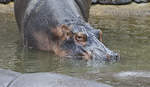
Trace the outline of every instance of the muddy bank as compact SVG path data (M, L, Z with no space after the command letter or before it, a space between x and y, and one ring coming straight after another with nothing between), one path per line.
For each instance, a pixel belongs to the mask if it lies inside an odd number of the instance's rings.
M119 17L117 16L126 17L132 17L130 16L134 17L133 16L137 17L144 16L150 16L150 3L144 3L140 4L132 3L133 4L123 5L93 5L91 8L90 12L90 16L114 16Z
M140 4L132 3L133 4L123 5L98 5L100 4L96 5L92 5L91 8L90 12L90 16L121 16L128 17L133 16L137 17L142 16L150 16L150 3L144 3ZM0 13L4 13L13 14L14 12L13 13L14 9L14 4L12 3L10 3L6 5L2 4L0 4Z
M0 13L4 13L13 14L14 10L14 4L12 3L8 3L10 4L0 4Z

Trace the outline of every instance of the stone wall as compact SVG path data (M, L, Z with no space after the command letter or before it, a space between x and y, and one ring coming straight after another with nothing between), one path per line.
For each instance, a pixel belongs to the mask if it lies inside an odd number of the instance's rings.
M92 3L95 4L97 3L102 4L110 4L117 5L128 4L133 2L140 3L145 3L150 2L150 0L92 0Z
M93 5L92 6L90 10L90 16L98 17L102 16L101 17L107 16L108 17L139 17L150 16L150 3L144 3L140 4L133 3L126 5L103 5L99 4Z

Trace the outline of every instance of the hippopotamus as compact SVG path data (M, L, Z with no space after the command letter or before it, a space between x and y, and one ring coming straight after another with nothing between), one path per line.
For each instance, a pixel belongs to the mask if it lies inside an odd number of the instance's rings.
M21 34L22 42L24 47L37 49L45 51L50 51L61 57L72 58L82 59L89 60L93 59L105 61L103 60L118 60L120 56L116 53L107 48L102 42L102 34L101 30L95 29L88 23L89 11L91 3L91 0L15 0L15 14L17 25L18 23L19 30Z
M23 73L16 72L9 70L0 69L0 87L112 87L112 86L105 84L99 82L86 80L82 79L80 79L73 77L65 75L53 73L48 72L38 73L27 73L21 74Z

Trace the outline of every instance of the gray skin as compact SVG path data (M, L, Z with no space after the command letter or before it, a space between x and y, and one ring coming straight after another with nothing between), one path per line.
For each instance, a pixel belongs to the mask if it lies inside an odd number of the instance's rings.
M0 87L8 87L8 85L18 77L23 74L16 72L15 72L8 70L0 69Z
M112 87L112 86L105 84L98 82L100 83L93 81L91 81L80 79L73 77L68 76L54 73L47 73L49 72L41 73L27 73L23 74L16 72L15 72L8 70L0 69L0 87Z
M86 54L89 53L90 54L89 59L92 59L102 61L108 60L111 61L115 61L119 59L119 57L117 53L115 53L107 48L98 38L99 38L99 33L102 31L93 28L87 23L88 19L90 6L91 4L91 0L15 0L15 14L19 29L20 30L23 41L23 43L25 47L34 48L40 49L38 45L36 44L40 43L34 38L33 33L42 33L41 37L42 36L48 38L49 42L49 43L53 43L58 42L56 41L60 39L55 37L53 32L51 31L53 30L57 27L65 24L66 25L72 28L71 31L73 35L77 33L82 32L87 37L86 44L84 46L78 43L77 44L73 37L68 38L70 39L65 40L60 44L61 48L62 49L70 53L64 56L70 58L83 58L82 54ZM45 46L45 48L48 48L50 44L49 45L45 44L44 43L45 43L44 39L40 39L41 43L43 41L42 46ZM47 51L52 50L50 49L43 49Z

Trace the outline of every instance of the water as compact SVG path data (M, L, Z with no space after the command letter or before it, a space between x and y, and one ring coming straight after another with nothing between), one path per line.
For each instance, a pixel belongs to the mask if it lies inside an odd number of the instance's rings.
M54 72L68 75L72 76L89 80L94 80L100 82L101 82L112 85L115 87L150 87L150 60L149 62L150 54L150 28L150 18L149 16L139 17L124 17L102 16L91 16L90 21L92 25L96 28L98 28L102 29L104 36L103 38L104 40L105 45L115 51L120 53L121 57L121 59L118 63L101 65L97 64L92 64L83 60L76 60L60 58L56 56L52 53L46 52L30 49L23 48L20 43L20 38L19 31L18 31L14 16L12 14L4 13L0 13L0 68L9 69L19 72L23 72L21 73L28 72Z

